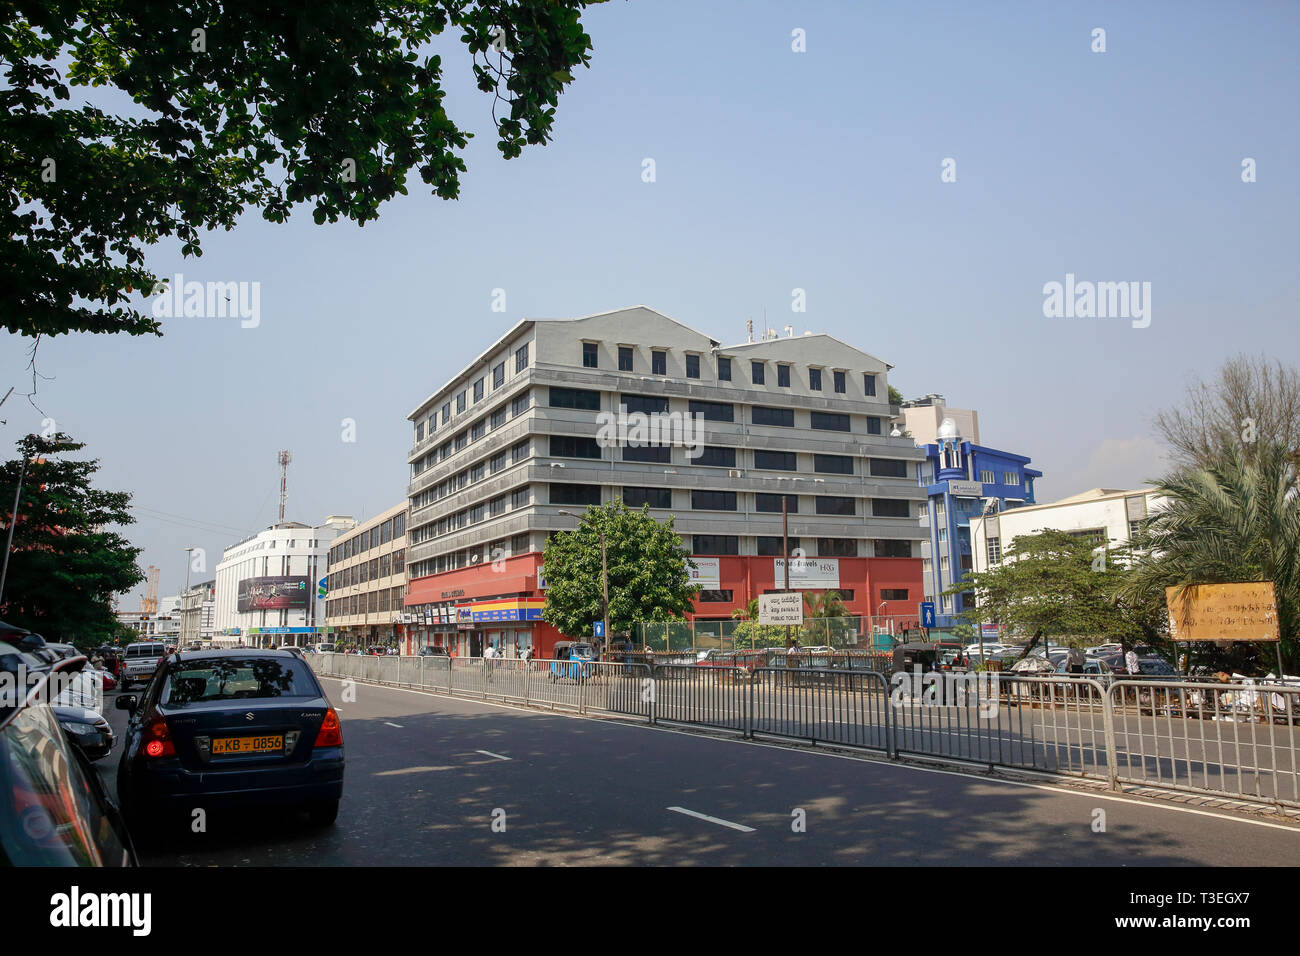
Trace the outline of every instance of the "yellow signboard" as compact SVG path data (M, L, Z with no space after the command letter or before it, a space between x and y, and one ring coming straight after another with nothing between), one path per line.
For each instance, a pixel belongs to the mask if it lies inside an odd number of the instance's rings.
M1280 639L1273 581L1224 584L1189 585L1180 595L1178 586L1165 588L1170 624L1170 638L1177 642L1216 641L1276 642Z

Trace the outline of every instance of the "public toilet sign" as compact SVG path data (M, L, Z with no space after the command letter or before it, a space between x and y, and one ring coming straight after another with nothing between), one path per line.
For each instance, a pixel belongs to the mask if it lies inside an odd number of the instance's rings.
M1178 586L1166 587L1166 599L1169 616L1171 640L1182 642L1211 641L1276 642L1280 640L1274 585L1271 581L1241 583L1192 585L1179 594Z
M803 596L799 592L764 594L759 596L759 612L758 621L760 625L803 625Z

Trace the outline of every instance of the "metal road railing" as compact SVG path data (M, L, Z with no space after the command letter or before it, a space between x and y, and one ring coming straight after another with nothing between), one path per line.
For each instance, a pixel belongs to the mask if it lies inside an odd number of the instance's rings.
M905 755L1101 779L1117 790L1121 784L1139 784L1300 807L1300 685L1246 682L1228 684L1005 674L899 673L807 667L747 667L686 664L425 657L386 657L327 654L309 658L321 675L396 685L456 696L728 731L748 737L781 737L877 751L892 757Z

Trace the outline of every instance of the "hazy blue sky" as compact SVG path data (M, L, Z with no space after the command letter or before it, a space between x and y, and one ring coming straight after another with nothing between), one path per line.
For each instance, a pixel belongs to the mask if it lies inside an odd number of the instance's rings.
M278 227L251 214L235 232L210 235L197 261L160 245L150 263L160 275L261 283L261 326L246 330L234 319L170 319L163 339L62 337L41 344L38 405L102 461L101 485L133 492L140 514L129 535L162 570L161 594L182 586L187 545L205 547L212 571L223 547L276 519L277 449L291 448L289 518L316 523L332 512L369 517L405 496L408 411L519 318L575 316L643 303L730 344L745 339L745 321L828 332L895 365L890 381L908 397L940 391L952 405L979 409L984 443L1030 455L1044 474L1038 496L1045 501L1098 485L1133 486L1162 471L1150 416L1179 397L1190 375L1208 375L1237 351L1297 359L1297 187L1300 9L1295 3L829 3L614 1L585 14L595 56L560 102L554 143L506 163L493 146L488 97L474 91L467 52L444 37L451 115L475 132L459 202L440 202L414 186L369 226L314 226L307 211ZM1119 319L1045 319L1042 287L1070 273L1082 280L1151 282L1150 327ZM0 412L3 447L40 425L41 416L16 394ZM24 339L0 339L0 390L28 382ZM1242 183L1242 158L1256 159L1258 182ZM791 313L793 288L806 289L807 313ZM341 419L357 420L357 442L341 441ZM956 159L957 182L941 183L941 162ZM1090 52L1095 27L1106 30L1106 53ZM506 290L507 312L492 312L492 289ZM657 182L641 181L645 157L656 161ZM791 51L794 29L806 30L806 53Z

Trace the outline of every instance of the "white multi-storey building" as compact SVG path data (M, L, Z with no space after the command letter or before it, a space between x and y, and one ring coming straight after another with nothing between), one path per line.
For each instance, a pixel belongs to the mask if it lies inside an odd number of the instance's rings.
M226 549L216 569L213 642L219 646L271 646L314 643L325 630L325 582L328 550L337 537L356 526L353 518L346 516L329 516L321 526L283 521Z

